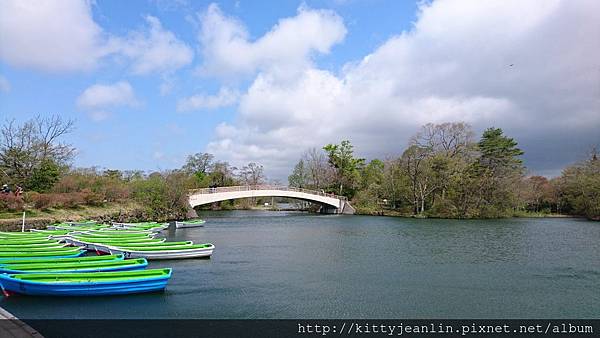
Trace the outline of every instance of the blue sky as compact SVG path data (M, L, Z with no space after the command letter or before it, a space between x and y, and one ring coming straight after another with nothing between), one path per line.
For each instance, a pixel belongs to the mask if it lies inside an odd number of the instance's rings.
M359 155L369 158L399 155L420 125L430 122L467 121L479 132L490 126L503 127L526 151L525 162L534 174L556 175L564 165L583 158L591 145L600 143L600 88L600 51L597 43L599 3L592 1L501 1L488 3L450 0L425 2L372 0L272 1L194 1L178 0L94 1L65 0L36 6L24 2L4 1L0 6L0 118L23 121L36 115L58 114L76 120L77 130L67 138L78 150L75 166L153 170L180 167L188 154L207 151L238 166L253 161L263 163L270 177L283 179L304 150L344 139L352 140Z

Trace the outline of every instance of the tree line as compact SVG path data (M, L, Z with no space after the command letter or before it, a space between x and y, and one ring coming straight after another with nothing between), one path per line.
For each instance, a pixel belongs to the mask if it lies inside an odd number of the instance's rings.
M553 213L585 216L591 219L600 219L600 161L594 150L587 159L566 167L558 177L529 176L520 158L523 153L515 140L507 136L498 128L488 128L477 140L471 126L465 123L426 124L413 136L400 156L369 160L355 156L352 144L347 139L337 144L329 144L320 149L313 148L304 152L288 179L290 186L319 190L347 196L360 213L453 218L489 218ZM199 153L188 156L182 168L148 173L135 170L126 171L92 168L77 168L71 165L77 150L63 139L74 130L74 122L57 116L34 118L21 124L9 120L0 127L0 184L24 189L24 194L0 193L0 211L18 211L26 209L76 208L83 205L100 206L109 203L136 203L143 207L146 218L161 219L182 218L188 210L187 195L189 189L241 185L257 185L266 182L263 165L251 163L239 168L217 159L210 153ZM231 202L225 202L224 207L231 207Z
M189 189L238 185L257 185L265 182L264 168L261 164L251 163L239 168L231 165L227 162L218 160L211 154L199 153L188 156L185 163L181 168L147 173L137 170L126 171L94 168L76 168L71 164L76 155L76 149L64 141L64 137L74 130L74 122L57 116L45 117L38 116L19 125L13 120L5 122L0 129L0 183L8 187L0 196L0 211L20 211L26 208L44 210L55 208L75 208L83 206L102 206L108 203L136 203L144 209L144 218L161 220L184 218L188 210L187 196ZM14 193L18 186L24 190L23 195Z
M600 218L600 161L595 151L585 160L565 168L560 176L551 179L541 176L527 176L527 170L520 157L523 153L514 139L506 136L500 128L487 128L477 141L470 125L461 122L436 124L426 124L412 137L401 155L383 160L375 159L368 162L363 158L355 157L352 144L346 140L336 144L329 144L320 149L313 148L305 152L294 168L288 179L290 186L328 191L349 197L360 214L391 214L409 216L451 218L491 218L555 213L583 216L593 219Z

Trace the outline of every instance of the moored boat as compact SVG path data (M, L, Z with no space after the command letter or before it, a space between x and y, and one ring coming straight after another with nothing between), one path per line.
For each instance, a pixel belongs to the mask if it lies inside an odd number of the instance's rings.
M91 220L84 220L80 221L72 221L64 222L72 226L84 226L93 225L97 225L99 224L95 221Z
M172 273L172 269L149 269L143 270L108 272L68 273L36 273L14 274L0 274L0 283L4 289L11 292L29 295L68 296L93 296L126 294L163 291Z
M6 239L0 239L0 245L5 244L25 244L23 245L32 244L45 244L49 243L58 244L59 242L60 241L54 239L40 238L27 238L23 239L17 238L8 238Z
M88 256L68 258L61 258L59 262L70 262L75 263L95 261L102 261L123 260L125 256L116 254L114 255ZM8 258L0 258L0 265L11 264L15 263L24 264L29 264L50 263L57 262L57 258L39 257L33 257L29 258L22 258L18 259Z
M66 246L67 244L55 242L50 242L46 243L22 244L0 244L0 251L29 251L34 249L38 250L40 249L47 250L55 248L61 248ZM19 250L12 250L17 249Z
M67 247L69 248L61 248L61 250L55 249L50 249L47 251L38 251L34 252L20 251L0 251L0 258L21 258L44 257L52 257L56 258L65 257L77 257L82 255L87 251L82 250L78 247L72 247L74 248Z
M60 260L60 259L53 262L41 263L13 263L0 265L0 273L47 273L70 272L89 272L112 271L120 271L144 269L148 265L147 260L143 258L138 259L122 260L96 260L75 262L71 262Z
M105 233L97 231L83 231L79 232L73 232L72 235L76 236L80 236L100 238L151 238L156 235L153 233L115 233Z
M48 238L49 235L41 233L29 232L0 232L0 238L9 239L13 238L14 239L18 238L21 239L31 239Z
M127 258L145 258L150 260L157 259L178 259L193 258L210 257L212 254L215 248L213 244L208 243L206 244L197 244L168 249L159 247L155 248L151 246L143 247L129 247L123 246L115 247L109 246L108 249L111 254L122 254Z
M206 222L205 220L190 220L186 221L177 221L176 220L175 225L177 229L182 228L201 227L203 227Z

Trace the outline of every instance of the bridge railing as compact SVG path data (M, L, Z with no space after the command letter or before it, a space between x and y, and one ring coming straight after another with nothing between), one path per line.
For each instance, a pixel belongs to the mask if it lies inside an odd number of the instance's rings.
M339 199L344 201L348 201L346 197L320 191L308 189L292 187L285 186L267 185L250 185L248 186L234 186L224 187L208 188L194 189L189 191L190 195L195 194L208 194L228 192L246 191L259 190L272 190L287 191L300 192L315 195Z

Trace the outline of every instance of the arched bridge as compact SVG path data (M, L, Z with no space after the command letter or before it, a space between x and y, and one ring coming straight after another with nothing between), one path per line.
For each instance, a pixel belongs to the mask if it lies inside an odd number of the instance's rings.
M257 185L255 186L236 186L212 188L207 188L191 190L189 196L189 203L192 208L201 205L210 204L216 202L234 199L244 198L265 197L283 197L303 200L322 205L321 212L328 213L333 213L354 214L355 210L349 203L346 197L336 195L319 191L283 186Z

